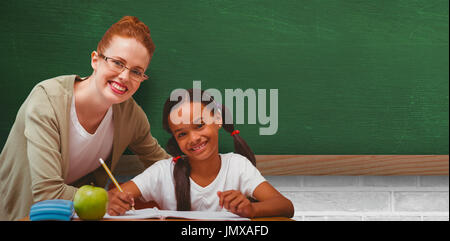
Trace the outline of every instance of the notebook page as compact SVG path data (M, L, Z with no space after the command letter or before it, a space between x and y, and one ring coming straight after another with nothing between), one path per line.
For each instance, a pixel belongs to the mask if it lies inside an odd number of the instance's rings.
M224 211L218 211L214 212L208 211L181 211L159 210L156 208L146 208L148 209L132 210L128 210L124 215L118 216L111 216L107 214L103 217L106 219L135 219L158 218L165 218L169 217L176 218L196 219L205 220L224 220L247 221L251 219L241 217L237 215L230 212Z
M191 219L212 220L233 220L244 221L249 220L251 219L241 217L237 215L230 212L222 211L177 211L163 210L159 210L159 213L164 217L169 217L184 218Z

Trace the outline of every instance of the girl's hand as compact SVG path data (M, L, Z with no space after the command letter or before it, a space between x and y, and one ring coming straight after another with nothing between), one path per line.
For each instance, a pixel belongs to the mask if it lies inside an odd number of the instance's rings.
M126 211L130 210L133 205L134 207L134 200L131 194L132 193L125 192L121 192L116 188L113 189L108 191L108 201L109 199L107 211L109 215L115 216L119 215L123 215Z
M253 218L255 215L255 211L253 206L251 202L240 191L236 190L230 190L222 192L217 192L219 199L219 206L224 207L231 212L236 214L242 217Z

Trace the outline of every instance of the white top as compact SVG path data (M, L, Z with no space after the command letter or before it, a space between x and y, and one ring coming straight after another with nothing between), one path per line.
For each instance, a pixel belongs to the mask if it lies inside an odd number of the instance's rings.
M219 205L219 198L216 191L238 190L242 193L247 196L253 197L253 192L258 185L265 181L265 179L258 170L246 157L235 153L228 153L226 154L220 154L221 160L221 168L216 178L207 187L202 187L190 179L191 191L191 211L222 211ZM170 210L177 210L177 204L175 195L173 171L175 164L171 158L158 161L132 180L138 187L145 201L155 201L161 209Z
M79 122L76 112L75 103L75 96L72 100L70 117L71 121L70 127L69 146L69 169L68 176L65 180L66 185L75 181L100 167L99 158L106 159L108 158L112 150L114 130L112 115L112 107L109 108L105 116L94 134L88 133Z

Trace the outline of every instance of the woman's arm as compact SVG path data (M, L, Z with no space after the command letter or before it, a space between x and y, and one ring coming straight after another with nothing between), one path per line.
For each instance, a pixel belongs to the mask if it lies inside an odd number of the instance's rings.
M133 140L128 146L131 151L138 155L145 168L147 168L155 162L159 160L170 158L166 151L160 146L157 140L152 136L150 128L150 124L145 113L139 105L133 100L133 106L134 110L132 112L131 120L135 120Z
M41 86L37 86L33 91L29 98L24 121L25 125L24 135L27 141L26 151L28 156L32 183L31 188L34 202L50 199L61 199L72 200L77 190L77 188L64 183L63 172L63 158L61 152L61 130L57 120L55 111L46 93Z

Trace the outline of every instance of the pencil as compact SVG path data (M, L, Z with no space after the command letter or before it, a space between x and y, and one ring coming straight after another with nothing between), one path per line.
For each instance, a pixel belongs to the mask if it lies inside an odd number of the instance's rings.
M109 169L105 163L102 159L101 157L99 160L101 164L109 176L112 181L119 191L123 193L123 189L121 188L119 184L114 177ZM133 204L132 208L133 212L135 210Z

